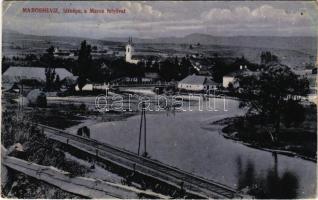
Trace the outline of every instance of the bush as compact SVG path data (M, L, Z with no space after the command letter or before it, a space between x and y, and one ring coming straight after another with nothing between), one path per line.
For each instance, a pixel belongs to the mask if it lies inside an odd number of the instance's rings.
M86 105L87 104L83 103L82 104L81 103L79 107L80 111L85 111L86 109Z

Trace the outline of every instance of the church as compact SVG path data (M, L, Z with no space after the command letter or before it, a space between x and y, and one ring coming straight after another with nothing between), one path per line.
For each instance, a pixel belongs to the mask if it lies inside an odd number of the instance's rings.
M132 55L134 51L133 45L132 43L132 39L133 38L129 37L128 44L126 46L125 57L125 61L129 63L136 64L138 64L139 60L133 59L132 60Z

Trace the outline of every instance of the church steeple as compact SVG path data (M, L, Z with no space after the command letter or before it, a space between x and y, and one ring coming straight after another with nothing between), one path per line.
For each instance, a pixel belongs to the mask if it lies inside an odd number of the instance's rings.
M129 37L128 40L128 44L126 45L125 58L126 62L136 64L140 61L138 60L132 59L132 55L134 51L133 45L132 42L132 37Z

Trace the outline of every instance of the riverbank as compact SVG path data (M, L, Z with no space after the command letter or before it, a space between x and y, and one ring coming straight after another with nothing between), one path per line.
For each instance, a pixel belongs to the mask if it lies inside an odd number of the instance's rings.
M302 129L297 129L293 130L289 129L283 129L281 132L281 140L276 144L271 143L269 140L265 139L263 135L259 135L259 130L254 129L254 136L250 138L252 129L242 129L242 125L243 117L234 117L230 118L227 118L211 123L217 125L221 125L218 131L224 138L233 140L246 146L257 149L270 152L288 156L293 157L297 157L317 163L316 151L317 145L317 140L316 135L312 132L307 132Z
M163 163L211 180L215 180L223 184L231 187L240 189L245 187L251 182L247 180L251 175L249 170L246 174L246 182L244 174L239 174L241 168L245 171L252 168L253 173L257 180L263 180L267 183L266 176L272 172L275 165L275 161L273 155L266 151L261 151L229 140L218 134L218 129L219 125L210 127L209 123L223 119L227 117L243 116L246 111L238 107L239 102L234 100L228 100L228 111L223 111L223 99L216 99L216 106L219 111L196 111L199 107L193 107L193 112L175 112L175 114L168 112L147 112L147 152L151 159L157 160ZM137 153L138 147L138 140L140 128L140 113L124 120L113 122L102 122L90 124L86 124L91 131L91 138L103 143L110 144L128 151ZM285 173L297 178L297 193L293 196L283 196L293 198L306 198L311 197L316 193L315 178L316 164L310 161L306 161L299 158L280 155L277 156L280 181ZM140 151L143 152L143 144ZM285 185L281 181L279 185ZM271 185L270 180L267 184ZM187 107L188 103L183 105ZM191 105L196 106L193 102Z
M228 111L223 110L223 99L216 99L216 107L219 111L205 111L199 112L197 107L193 107L193 112L147 112L147 151L151 158L166 164L208 179L217 181L223 184L240 190L250 185L258 184L257 180L264 180L269 186L273 185L271 181L266 179L273 172L275 164L275 159L271 153L264 151L260 151L227 139L217 133L219 125L210 127L209 123L229 117L241 116L246 112L242 109L238 108L239 101L231 100L228 101ZM278 155L276 164L279 172L276 177L280 180L278 188L285 185L283 194L285 198L308 198L313 197L316 193L316 163L293 157ZM92 120L92 125L88 119L81 119L79 121L88 123L72 126L76 132L76 126L87 126L91 131L91 138L101 142L111 144L119 148L122 148L132 152L137 152L138 148L138 139L140 128L140 111L138 114L116 122L104 120L104 122ZM285 182L284 174L291 175L293 181ZM297 190L293 195L286 195L286 191L294 191ZM93 172L90 172L84 176L91 176ZM250 181L251 177L255 177L254 181ZM95 172L99 166L96 163ZM271 193L270 187L266 193ZM188 103L183 105L188 108ZM84 158L85 161L90 162Z
M24 108L23 113L16 114L16 106L12 105L12 109L7 109L2 114L5 126L2 129L2 142L5 142L4 146L9 148L14 144L19 146L22 151L14 151L9 155L29 162L29 166L32 163L56 168L67 172L70 178L83 177L84 180L92 179L93 176L99 184L98 180L110 182L118 188L129 188L130 192L136 195L129 198L153 198L151 194L152 187L158 188L158 184L153 181L145 182L145 178L137 176L131 177L127 176L132 180L127 180L126 175L132 172L122 170L116 173L117 168L111 171L109 165L99 166L91 157L87 160L82 160L70 154L57 142L45 136L41 130L31 125L29 121L35 120L39 123L44 123L48 125L54 123L55 127L67 128L71 126L76 126L86 120L92 119L101 122L119 121L135 114L133 112L129 113L113 112L102 113L90 111L81 106L71 105L50 105L50 107L33 111L28 107ZM47 193L43 192L42 182L27 175L22 174L13 178L14 184L8 186L7 193L2 193L3 196L8 196L17 198L25 196L27 197L41 195L39 198L47 197L52 198L84 198L79 195L75 195L71 196L69 192L57 188L53 185L48 184L44 189L53 193ZM160 186L161 190L171 192L172 195L174 190L166 190L166 187ZM175 197L179 197L179 193L175 193ZM32 182L32 184L24 184L25 181L27 183ZM18 182L23 178L23 183ZM122 191L123 195L128 191ZM88 195L95 195L90 193Z

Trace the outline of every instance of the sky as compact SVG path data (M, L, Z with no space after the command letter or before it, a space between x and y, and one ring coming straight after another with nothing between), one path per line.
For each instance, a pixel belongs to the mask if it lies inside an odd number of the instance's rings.
M88 2L82 1L72 2L25 2L20 1L16 2L3 2L3 29L16 31L27 34L65 36L71 36L93 38L124 37L129 36L143 38L172 37L170 36L182 37L192 33L200 33L218 36L310 36L317 36L318 19L317 4L313 1L234 1L230 2L214 1L201 1L197 2L185 1L141 1L127 2L123 1L117 2L106 1ZM63 8L80 9L126 9L125 14L94 14L90 13L82 14L69 14L63 13ZM22 12L23 8L58 8L59 14L37 13L28 13Z

